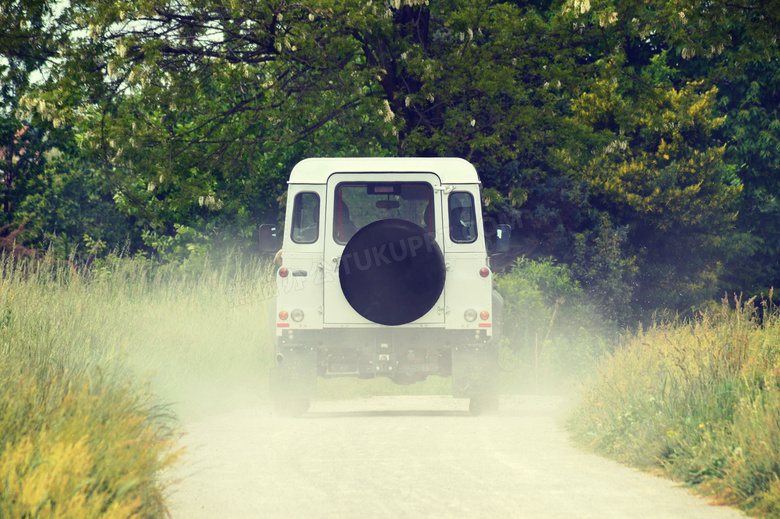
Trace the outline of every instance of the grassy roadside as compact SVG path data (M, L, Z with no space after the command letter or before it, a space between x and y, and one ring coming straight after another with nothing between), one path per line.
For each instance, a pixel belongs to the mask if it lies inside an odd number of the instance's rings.
M266 397L272 348L267 328L267 299L273 291L273 265L227 257L218 264L203 263L191 272L181 266L160 267L139 258L110 257L84 274L65 264L18 264L3 259L0 269L0 517L33 515L106 517L159 516L164 514L166 489L161 476L177 458L177 429L179 422L258 403ZM760 347L777 348L777 319L771 318L764 329L758 328L744 314L724 311L689 327L660 326L642 333L627 347L610 357L594 380L576 426L581 440L622 459L629 459L632 441L643 434L659 443L637 451L656 453L635 464L664 467L682 479L698 479L710 490L732 499L708 479L722 463L695 441L707 433L714 437L729 420L700 417L709 390L726 399L723 387L751 386L742 399L728 400L736 417L759 405L775 405L769 392L756 393L753 381L763 379L762 391L771 384L768 373L749 371L747 359L763 358L771 365L775 358ZM502 346L502 365L513 371L501 374L503 392L559 390L572 384L611 343L601 337L604 327L593 326L593 312L568 293L566 303L543 301L538 287L512 283L502 287L509 313L524 310L519 330L508 327ZM450 378L430 377L425 382L403 387L386 380L318 379L318 399L415 394L451 394ZM753 345L742 354L739 370L732 362L715 369L724 358L724 344L739 338ZM659 411L645 401L658 380L647 373L663 373L660 394L662 424L648 425ZM697 467L681 461L686 450L697 453ZM775 331L773 344L754 335L770 329ZM720 389L710 388L714 375L723 376ZM663 351L661 358L643 355L645 350ZM716 399L711 415L724 406ZM631 358L632 343L641 354ZM649 340L662 346L644 347ZM637 387L634 395L623 386Z
M112 258L84 275L64 263L16 263L5 257L0 263L0 497L0 517L156 517L164 515L166 487L160 476L179 456L176 416L194 418L209 411L244 404L262 396L267 365L264 289L265 264L243 264L239 261L205 268L195 277L175 269L156 268L141 259Z
M780 319L775 309L767 309L762 324L738 300L734 309L725 301L720 309L703 314L693 322L657 325L631 336L621 348L603 360L584 386L581 406L568 425L577 442L611 458L645 469L658 470L675 479L690 484L702 493L715 496L720 502L735 505L751 513L780 517Z
M160 517L165 509L164 488L158 483L158 475L175 461L177 454L174 432L169 428L165 410L154 405L136 388L129 384L107 383L100 375L41 368L5 360L0 368L0 461L0 517L76 517L91 518Z
M273 267L265 262L226 258L217 265L199 265L195 274L178 267L164 268L139 258L110 257L84 274L67 264L53 262L19 263L7 258L0 258L0 517L48 516L57 517L156 517L164 515L167 489L163 474L183 454L177 446L179 423L218 412L254 404L266 398L272 349L267 327L267 300L273 288ZM450 394L450 380L432 376L426 383L400 387L387 380L363 381L352 379L320 380L318 399L407 394Z

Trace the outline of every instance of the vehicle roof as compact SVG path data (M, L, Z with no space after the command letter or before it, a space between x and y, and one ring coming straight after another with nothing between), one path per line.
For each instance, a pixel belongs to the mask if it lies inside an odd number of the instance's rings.
M416 172L437 174L443 184L471 184L480 183L476 170L468 161L458 158L394 158L311 158L301 161L293 168L288 183L295 184L325 184L330 176L337 173L405 173Z

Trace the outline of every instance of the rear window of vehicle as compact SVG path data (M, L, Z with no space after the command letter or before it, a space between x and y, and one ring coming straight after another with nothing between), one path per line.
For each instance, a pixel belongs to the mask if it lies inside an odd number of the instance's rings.
M341 244L345 244L357 230L373 222L386 219L403 219L414 223L422 227L430 233L434 233L433 202L433 191L430 184L422 182L350 182L339 184L336 188L336 194L334 208L334 240Z
M296 243L306 244L317 242L319 231L319 194L311 192L301 192L296 195L294 199L291 232L291 239Z
M477 231L476 218L474 206L474 200L472 194L468 192L453 192L449 197L448 207L449 211L450 238L453 242L462 243L471 243L475 241L477 237Z

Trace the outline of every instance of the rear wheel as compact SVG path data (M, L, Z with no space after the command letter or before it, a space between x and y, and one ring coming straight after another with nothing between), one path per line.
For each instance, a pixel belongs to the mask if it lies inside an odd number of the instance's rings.
M457 398L470 398L472 402L476 402L476 407L482 409L484 402L491 400L497 400L499 371L498 366L498 351L493 345L487 344L460 346L453 349L452 354L452 382L453 396Z
M273 401L276 413L281 416L299 416L305 413L310 408L310 398L316 394L317 369L316 360L318 355L314 349L298 346L292 346L276 345L276 361L270 372L269 383L270 395Z

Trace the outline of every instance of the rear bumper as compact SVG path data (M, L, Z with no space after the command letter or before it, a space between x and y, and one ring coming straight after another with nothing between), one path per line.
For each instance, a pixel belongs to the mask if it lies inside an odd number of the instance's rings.
M302 347L333 350L338 349L373 348L385 345L390 345L394 347L403 347L425 349L451 349L459 345L486 343L492 339L485 328L466 330L448 330L441 328L404 328L384 327L382 328L340 328L316 330L307 330L285 329L277 339L277 344L287 347Z
M452 372L452 359L466 351L497 351L496 346L483 330L458 331L439 329L413 329L407 328L351 329L286 331L276 344L276 359L307 359L305 363L316 362L317 375L323 377L358 377L362 378L389 377L397 381L414 381L421 380L430 375L450 376Z

